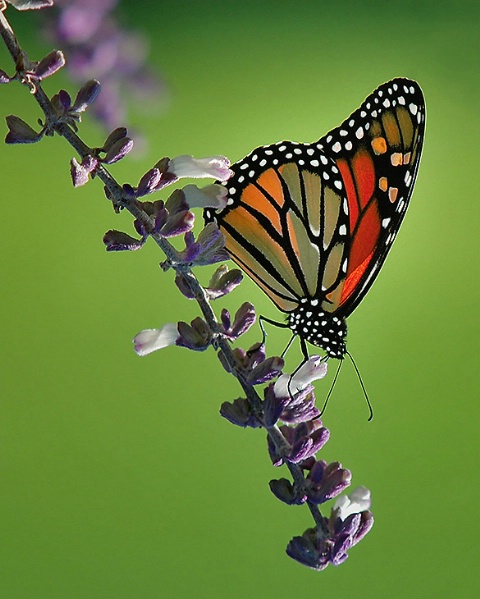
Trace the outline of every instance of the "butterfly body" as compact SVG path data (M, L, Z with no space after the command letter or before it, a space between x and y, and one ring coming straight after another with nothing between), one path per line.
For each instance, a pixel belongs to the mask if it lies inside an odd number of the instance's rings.
M417 83L407 79L395 79L381 86L371 94L355 112L339 126L316 142L309 144L284 141L258 148L231 167L235 175L225 183L228 191L227 207L220 211L205 210L206 221L215 220L226 237L226 247L232 258L263 290L280 310L288 314L288 326L301 338L324 349L330 357L343 358L345 353L346 319L361 301L373 282L383 263L401 224L411 196L419 164L425 128L425 109L423 95Z

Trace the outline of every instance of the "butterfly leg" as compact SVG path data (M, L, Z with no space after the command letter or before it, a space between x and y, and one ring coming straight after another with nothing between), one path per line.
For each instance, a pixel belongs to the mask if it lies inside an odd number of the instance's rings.
M264 323L267 323L277 327L278 328L289 328L289 325L286 323L280 323L276 321L270 319L261 315L259 317L259 322L262 333L263 334L262 345L266 342L267 333L264 326Z

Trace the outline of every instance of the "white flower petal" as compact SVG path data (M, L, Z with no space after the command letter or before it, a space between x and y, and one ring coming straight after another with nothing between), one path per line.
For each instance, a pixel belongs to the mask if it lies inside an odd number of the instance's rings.
M336 516L341 518L343 522L349 515L362 512L369 509L371 505L371 495L369 490L365 487L361 486L352 491L349 495L344 495L338 498L334 505L333 511L336 511Z
M274 385L274 393L276 397L289 397L289 390L288 385L291 377L287 374L283 374L279 376Z
M325 377L327 373L327 363L323 361L320 356L311 356L298 370L294 375L283 374L277 380L274 387L274 392L277 397L285 397L289 395L294 394L302 390L314 381Z
M133 340L135 352L140 356L145 356L155 351L171 345L174 345L179 335L176 323L168 323L160 329L147 329L142 331L135 336Z
M311 356L301 367L295 374L293 378L296 388L302 389L303 388L314 381L325 377L328 369L327 364L320 356Z
M216 209L224 209L227 204L227 190L224 186L217 184L212 184L199 189L196 185L187 185L182 190L185 196L186 201L190 208L203 208L210 207Z
M189 155L181 155L170 160L168 168L168 172L175 174L179 178L214 178L224 182L234 174L229 168L230 162L225 156L216 156L198 159L194 158Z

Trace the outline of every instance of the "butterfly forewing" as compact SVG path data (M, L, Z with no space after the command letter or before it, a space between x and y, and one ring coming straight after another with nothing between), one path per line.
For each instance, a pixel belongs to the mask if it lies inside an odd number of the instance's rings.
M317 297L326 291L335 290L340 285L339 275L341 262L345 262L348 221L347 204L338 170L334 162L317 148L312 153L310 145L281 142L275 145L259 148L233 167L235 175L229 183L229 207L215 216L226 238L226 246L232 257L262 288L280 309L286 312L292 311L303 297ZM257 155L271 156L272 168L256 169ZM329 307L334 304L327 301Z

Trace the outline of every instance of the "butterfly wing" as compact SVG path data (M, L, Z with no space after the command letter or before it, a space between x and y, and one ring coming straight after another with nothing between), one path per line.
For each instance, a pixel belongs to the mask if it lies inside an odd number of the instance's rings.
M207 221L215 218L226 239L226 247L233 259L264 291L283 312L293 312L303 298L317 298L337 288L340 279L344 279L348 244L348 207L340 172L333 159L329 158L316 145L281 142L273 145L258 148L232 167L234 175L228 182L228 206L221 213L206 212Z
M338 317L346 318L360 302L372 284L383 263L402 222L412 194L421 156L425 127L425 105L422 91L415 81L399 78L384 84L375 90L349 118L319 141L323 150L334 159L341 173L347 196L349 211L349 247L346 277L337 307Z
M415 82L405 79L394 79L375 90L345 122L314 144L283 142L258 148L232 167L234 175L227 183L228 195L227 207L217 212L208 208L205 212L206 222L216 220L226 239L226 247L232 258L264 291L281 310L289 314L289 327L301 337L325 349L330 356L342 358L345 352L345 320L363 298L380 270L402 221L412 193L421 155L425 124L425 107L422 92Z

